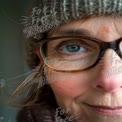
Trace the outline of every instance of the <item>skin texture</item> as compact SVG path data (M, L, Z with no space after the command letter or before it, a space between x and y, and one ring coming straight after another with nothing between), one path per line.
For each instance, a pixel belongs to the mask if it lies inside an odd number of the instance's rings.
M101 61L94 67L88 70L79 72L71 73L66 73L53 71L52 69L48 68L48 71L46 72L47 78L53 91L56 98L56 100L59 106L66 110L68 109L69 110L68 114L70 115L75 113L79 114L78 118L80 122L122 122L122 110L118 112L119 111L114 112L116 107L121 107L122 109L122 70L118 72L117 72L122 65L120 57L111 49L107 49ZM63 30L72 29L76 30L79 29L84 29L88 31L89 32L88 36L94 37L94 38L102 40L104 42L109 42L113 41L122 37L122 18L102 17L95 17L84 20L76 20L72 22L70 22L59 27L50 34L52 37L55 36L62 36L62 34L60 34L60 30L63 31ZM112 62L113 60L118 62ZM92 105L92 107L90 106L88 105ZM114 69L113 71L111 70Z

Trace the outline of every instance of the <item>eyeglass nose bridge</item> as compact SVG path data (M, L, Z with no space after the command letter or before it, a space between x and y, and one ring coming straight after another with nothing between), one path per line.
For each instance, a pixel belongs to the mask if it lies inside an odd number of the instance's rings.
M103 57L104 54L107 49L111 49L116 52L116 53L122 60L122 52L119 47L119 45L122 40L122 38L119 39L111 42L105 42L102 44L102 48L101 51L102 49L100 57Z

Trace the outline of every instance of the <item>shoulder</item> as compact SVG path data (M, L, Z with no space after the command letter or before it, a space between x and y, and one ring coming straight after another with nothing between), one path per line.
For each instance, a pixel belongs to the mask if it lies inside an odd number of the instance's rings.
M54 122L55 120L54 121L55 118L55 114L54 116L55 112L52 108L48 107L46 107L38 105L32 105L34 106L25 107L21 109L17 115L17 122Z

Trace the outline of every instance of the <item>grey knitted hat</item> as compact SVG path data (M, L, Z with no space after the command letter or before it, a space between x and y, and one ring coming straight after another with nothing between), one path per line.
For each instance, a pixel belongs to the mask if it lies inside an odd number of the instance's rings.
M38 0L34 7L31 10L29 17L23 16L24 23L23 21L24 26L25 26L23 31L26 35L27 38L32 37L40 35L40 33L43 33L61 24L62 23L68 22L75 19L79 19L85 17L94 16L109 15L122 15L122 0Z

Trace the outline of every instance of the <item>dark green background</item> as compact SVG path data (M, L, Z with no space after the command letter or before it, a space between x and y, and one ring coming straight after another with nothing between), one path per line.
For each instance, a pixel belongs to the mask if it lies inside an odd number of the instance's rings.
M25 16L26 14L27 9L30 8L31 3L32 5L32 0L0 0L0 122L16 122L15 117L18 109L14 108L9 105L8 105L6 101L9 96L16 87L18 84L15 83L15 81L20 81L20 80L25 73L28 72L28 68L25 62L24 53L24 37L22 31L23 26L21 23L21 16Z

